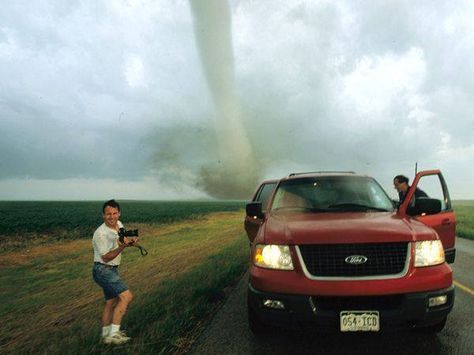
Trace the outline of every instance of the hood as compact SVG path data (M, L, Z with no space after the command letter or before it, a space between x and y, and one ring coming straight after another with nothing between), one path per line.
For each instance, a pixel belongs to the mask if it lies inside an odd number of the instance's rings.
M340 212L336 213L270 213L264 224L264 244L287 244L291 245L312 244L372 243L375 241L392 242L424 240L436 239L436 234L431 228L412 218L403 218L392 212Z

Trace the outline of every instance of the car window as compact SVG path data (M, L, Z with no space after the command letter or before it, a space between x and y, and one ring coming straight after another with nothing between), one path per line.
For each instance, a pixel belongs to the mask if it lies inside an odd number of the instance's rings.
M368 210L393 211L393 205L388 196L378 183L373 178L358 176L331 176L327 177L304 178L288 180L281 183L275 193L275 197L272 206L272 210L285 210L298 209L317 212L328 211L355 211Z
M436 173L435 175L430 175L422 176L418 182L415 193L410 202L410 205L413 205L414 199L422 198L427 197L440 200L442 212L451 208L449 198L446 191L444 191L439 177Z
M267 183L262 186L257 195L255 201L263 203L262 204L262 210L265 211L267 210L267 206L270 198L275 187L276 187L276 183Z

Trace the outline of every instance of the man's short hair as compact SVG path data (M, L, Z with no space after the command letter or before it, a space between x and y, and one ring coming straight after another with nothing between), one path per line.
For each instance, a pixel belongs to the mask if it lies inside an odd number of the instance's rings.
M104 214L106 207L110 207L115 208L120 212L120 207L119 203L114 200L115 199L113 199L106 201L103 205L102 210Z
M394 180L396 180L400 183L404 183L408 184L409 182L409 178L403 175L398 175L394 177Z

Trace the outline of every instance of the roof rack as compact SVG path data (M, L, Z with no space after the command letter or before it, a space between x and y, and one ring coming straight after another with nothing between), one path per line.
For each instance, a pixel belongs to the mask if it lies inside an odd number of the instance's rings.
M291 173L289 174L290 178L292 176L308 174L314 174L329 173L327 174L336 173L340 173L353 174L357 174L353 171L310 171L312 172L307 172Z

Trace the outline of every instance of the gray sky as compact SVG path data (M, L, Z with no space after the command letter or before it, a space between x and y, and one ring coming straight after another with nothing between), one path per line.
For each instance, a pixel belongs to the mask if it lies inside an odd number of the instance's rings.
M230 2L235 91L248 139L257 158L259 178L280 177L296 171L329 170L351 170L372 175L395 197L391 183L393 176L401 173L413 177L415 161L421 169L441 168L454 198L474 198L474 20L474 2L454 1L433 5L433 1L264 1L238 0ZM188 1L173 0L125 1L18 1L3 3L0 19L0 199L143 199L200 198L208 196L202 189L202 169L219 163L215 130L216 111L196 43L191 7Z

